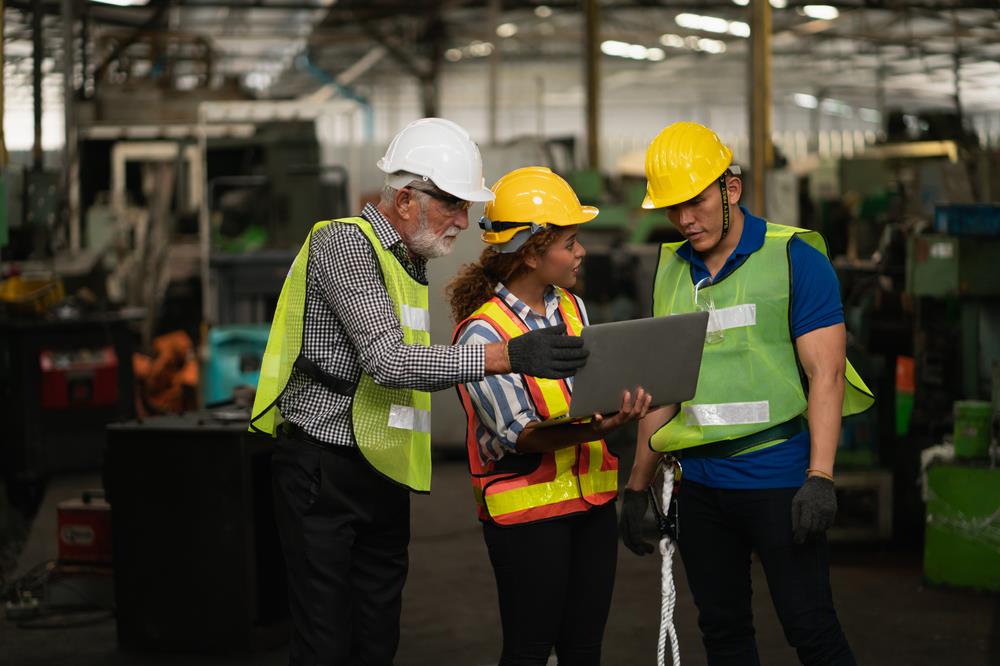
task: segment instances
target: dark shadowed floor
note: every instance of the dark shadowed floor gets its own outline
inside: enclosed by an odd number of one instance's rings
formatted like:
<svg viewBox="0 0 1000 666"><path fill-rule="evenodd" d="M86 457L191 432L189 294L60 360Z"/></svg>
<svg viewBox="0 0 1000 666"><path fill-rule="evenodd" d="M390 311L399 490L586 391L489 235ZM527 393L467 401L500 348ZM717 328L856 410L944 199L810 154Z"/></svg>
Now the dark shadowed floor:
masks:
<svg viewBox="0 0 1000 666"><path fill-rule="evenodd" d="M450 665L483 666L495 664L499 653L499 629L495 589L479 525L475 518L464 463L438 462L435 469L433 494L414 498L410 577L405 591L401 643L396 666ZM1000 603L997 596L928 587L922 582L919 556L880 548L834 549L833 584L840 617L861 664L980 666L1000 664ZM285 650L224 658L192 655L155 655L118 652L114 619L91 616L92 623L76 628L22 629L0 618L0 664L14 666L182 665L237 664L277 666L285 662ZM613 606L605 637L604 663L608 665L654 664L659 618L659 556L636 557L621 547ZM94 485L96 479L64 479L50 485L47 499L35 522L19 564L21 570L55 555L55 502ZM769 599L761 568L754 566L755 613L761 657L764 664L797 664L794 652L787 647ZM678 585L677 622L683 664L694 666L705 663L693 605L679 561L675 570Z"/></svg>

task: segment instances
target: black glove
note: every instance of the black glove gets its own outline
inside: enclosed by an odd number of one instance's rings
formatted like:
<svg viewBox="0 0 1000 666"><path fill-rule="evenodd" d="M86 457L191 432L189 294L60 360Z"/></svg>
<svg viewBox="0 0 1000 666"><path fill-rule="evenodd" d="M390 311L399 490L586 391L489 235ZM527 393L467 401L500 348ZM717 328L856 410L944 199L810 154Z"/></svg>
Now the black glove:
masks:
<svg viewBox="0 0 1000 666"><path fill-rule="evenodd" d="M792 502L792 529L794 542L801 545L808 537L818 536L824 533L833 523L837 509L837 502L833 481L817 476L808 478L795 495Z"/></svg>
<svg viewBox="0 0 1000 666"><path fill-rule="evenodd" d="M653 545L642 539L642 525L648 506L648 491L636 491L625 488L624 493L619 528L623 544L634 553L641 556L652 553L654 549Z"/></svg>
<svg viewBox="0 0 1000 666"><path fill-rule="evenodd" d="M566 325L561 325L535 330L511 339L508 343L507 352L512 372L531 376L555 379L561 379L574 375L576 371L585 365L588 354L581 337L565 335Z"/></svg>

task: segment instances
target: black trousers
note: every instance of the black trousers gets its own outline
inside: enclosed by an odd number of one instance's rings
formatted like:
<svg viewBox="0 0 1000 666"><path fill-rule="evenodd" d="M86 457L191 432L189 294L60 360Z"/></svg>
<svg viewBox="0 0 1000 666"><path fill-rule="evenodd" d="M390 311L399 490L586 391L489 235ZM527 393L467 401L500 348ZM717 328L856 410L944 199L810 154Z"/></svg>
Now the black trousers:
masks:
<svg viewBox="0 0 1000 666"><path fill-rule="evenodd" d="M710 666L760 664L756 646L751 603L751 551L756 551L763 566L771 596L787 640L796 650L802 664L852 665L856 663L835 612L829 580L828 547L825 537L808 540L802 545L793 544L791 527L791 501L797 489L735 490L713 489L685 480L681 486L678 502L679 534L678 545L699 615L698 619Z"/></svg>
<svg viewBox="0 0 1000 666"><path fill-rule="evenodd" d="M560 666L591 666L600 664L602 640L611 602L617 558L617 537L614 501L586 512L545 522L501 528L493 523L484 523L484 536L496 579L502 625L503 645L499 666L516 666L546 663L554 646Z"/></svg>
<svg viewBox="0 0 1000 666"><path fill-rule="evenodd" d="M409 492L374 472L356 449L332 448L284 436L279 437L272 459L275 515L287 569L290 608L293 624L289 663L295 666L334 666L349 665L382 666L391 665L398 645L401 595L408 567L408 546L410 533Z"/></svg>

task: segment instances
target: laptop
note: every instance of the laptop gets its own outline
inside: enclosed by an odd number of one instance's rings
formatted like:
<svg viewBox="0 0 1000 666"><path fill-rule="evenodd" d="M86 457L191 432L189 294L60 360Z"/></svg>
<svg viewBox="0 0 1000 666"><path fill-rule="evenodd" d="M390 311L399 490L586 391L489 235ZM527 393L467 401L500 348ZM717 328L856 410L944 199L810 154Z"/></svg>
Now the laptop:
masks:
<svg viewBox="0 0 1000 666"><path fill-rule="evenodd" d="M640 386L653 396L652 407L678 403L691 399L696 391L709 314L705 312L630 320L589 326L583 329L582 336L589 353L587 364L575 375L569 415L544 423L548 425L591 416L595 413L607 414L619 411L624 391Z"/></svg>

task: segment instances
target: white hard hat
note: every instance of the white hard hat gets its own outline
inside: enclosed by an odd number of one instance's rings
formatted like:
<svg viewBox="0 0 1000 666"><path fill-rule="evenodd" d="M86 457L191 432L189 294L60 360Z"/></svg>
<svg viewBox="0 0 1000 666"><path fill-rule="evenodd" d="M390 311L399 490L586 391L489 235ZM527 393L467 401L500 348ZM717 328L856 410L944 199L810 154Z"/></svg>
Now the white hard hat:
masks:
<svg viewBox="0 0 1000 666"><path fill-rule="evenodd" d="M452 121L438 118L425 118L410 123L394 137L385 154L377 163L378 168L388 175L400 173L431 180L438 189L466 201L480 202L493 201L494 195L485 185L480 151L464 129ZM399 185L398 179L393 183L390 178L390 185Z"/></svg>

